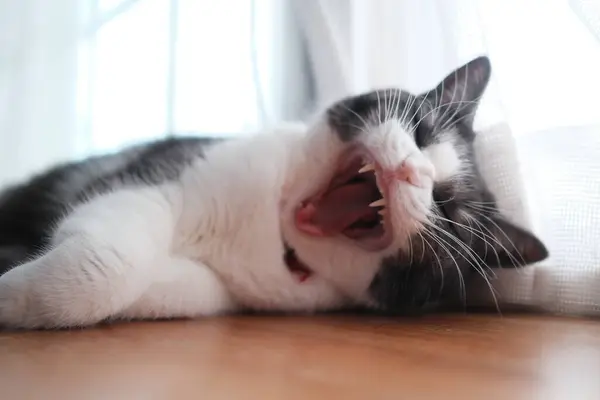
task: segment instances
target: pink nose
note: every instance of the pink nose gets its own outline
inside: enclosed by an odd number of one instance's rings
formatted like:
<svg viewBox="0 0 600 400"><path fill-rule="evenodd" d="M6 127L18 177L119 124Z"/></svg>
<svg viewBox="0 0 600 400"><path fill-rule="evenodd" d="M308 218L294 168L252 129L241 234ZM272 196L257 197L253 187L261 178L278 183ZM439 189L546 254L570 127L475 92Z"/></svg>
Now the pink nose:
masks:
<svg viewBox="0 0 600 400"><path fill-rule="evenodd" d="M423 187L423 177L426 176L433 178L433 171L425 166L426 167L418 168L413 161L407 158L396 168L381 171L380 175L385 183L389 185L394 182L402 181L414 186Z"/></svg>
<svg viewBox="0 0 600 400"><path fill-rule="evenodd" d="M414 186L421 186L421 181L419 175L419 171L412 162L408 160L404 160L399 167L394 170L389 170L384 172L384 180L390 183L394 181L402 181L410 184Z"/></svg>

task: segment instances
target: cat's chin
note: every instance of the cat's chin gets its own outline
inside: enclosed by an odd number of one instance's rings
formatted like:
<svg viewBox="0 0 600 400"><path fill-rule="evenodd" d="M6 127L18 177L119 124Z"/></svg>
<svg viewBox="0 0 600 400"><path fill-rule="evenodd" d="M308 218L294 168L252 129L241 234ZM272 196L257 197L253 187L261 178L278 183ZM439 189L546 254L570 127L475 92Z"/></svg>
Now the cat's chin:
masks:
<svg viewBox="0 0 600 400"><path fill-rule="evenodd" d="M360 148L354 148L341 156L336 169L332 177L324 187L300 203L295 211L295 222L297 229L306 234L317 237L340 237L351 241L367 251L380 251L390 246L393 240L393 229L389 213L389 209L385 207L389 191L379 178L379 166L367 152Z"/></svg>

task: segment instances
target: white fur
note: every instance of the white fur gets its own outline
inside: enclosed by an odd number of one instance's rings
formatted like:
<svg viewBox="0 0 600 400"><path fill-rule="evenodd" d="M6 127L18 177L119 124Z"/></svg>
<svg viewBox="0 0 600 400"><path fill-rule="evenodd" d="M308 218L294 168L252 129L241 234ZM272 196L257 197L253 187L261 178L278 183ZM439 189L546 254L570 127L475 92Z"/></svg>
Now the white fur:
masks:
<svg viewBox="0 0 600 400"><path fill-rule="evenodd" d="M245 309L303 311L330 309L353 303L370 303L367 290L384 256L390 254L406 241L405 215L400 212L394 223L396 232L394 244L382 252L367 252L343 239L310 237L300 232L293 223L294 208L310 194L326 183L338 157L347 148L323 121L308 129L299 127L224 143L216 146L183 173L180 180L174 184L136 189L123 189L104 195L76 208L56 229L52 248L40 257L10 271L0 278L0 324L16 327L55 327L93 324L108 318L194 317L211 315ZM399 123L392 121L375 128L362 144L381 155L380 162L386 167L396 167L409 157L421 168L434 169L438 177L457 170L460 160L444 142L421 152ZM315 271L306 282L299 282L284 264L282 238L292 245L301 259ZM432 201L430 180L425 188L399 186L398 193L428 207Z"/></svg>
<svg viewBox="0 0 600 400"><path fill-rule="evenodd" d="M452 137L448 135L441 140L429 146L423 150L423 154L433 163L436 172L435 179L436 182L441 182L449 180L460 174L463 166L463 163L455 145L452 141Z"/></svg>

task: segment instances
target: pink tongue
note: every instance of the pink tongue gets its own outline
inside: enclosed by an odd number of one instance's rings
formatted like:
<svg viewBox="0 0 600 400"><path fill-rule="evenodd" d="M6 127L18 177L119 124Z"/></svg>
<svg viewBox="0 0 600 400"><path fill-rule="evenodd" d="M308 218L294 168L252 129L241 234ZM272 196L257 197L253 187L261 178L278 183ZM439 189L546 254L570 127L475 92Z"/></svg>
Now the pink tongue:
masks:
<svg viewBox="0 0 600 400"><path fill-rule="evenodd" d="M330 234L340 232L363 217L367 217L375 215L376 211L368 205L375 200L372 186L365 182L357 183L344 185L330 191L316 204L316 209L312 219L313 224L319 226L324 234Z"/></svg>

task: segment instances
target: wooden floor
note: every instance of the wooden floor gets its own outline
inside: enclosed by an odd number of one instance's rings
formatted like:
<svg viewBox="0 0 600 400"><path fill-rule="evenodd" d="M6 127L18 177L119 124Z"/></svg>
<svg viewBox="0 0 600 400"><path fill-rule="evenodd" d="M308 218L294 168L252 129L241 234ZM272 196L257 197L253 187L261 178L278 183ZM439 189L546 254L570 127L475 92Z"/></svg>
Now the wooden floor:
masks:
<svg viewBox="0 0 600 400"><path fill-rule="evenodd" d="M4 400L21 399L261 399L538 399L600 399L600 321L563 319L547 317L474 315L434 317L415 320L399 320L367 317L325 316L316 318L264 317L232 317L199 321L179 321L123 324L81 331L10 333L0 333L0 398Z"/></svg>

